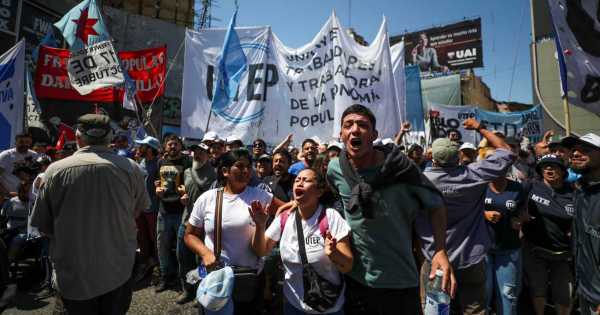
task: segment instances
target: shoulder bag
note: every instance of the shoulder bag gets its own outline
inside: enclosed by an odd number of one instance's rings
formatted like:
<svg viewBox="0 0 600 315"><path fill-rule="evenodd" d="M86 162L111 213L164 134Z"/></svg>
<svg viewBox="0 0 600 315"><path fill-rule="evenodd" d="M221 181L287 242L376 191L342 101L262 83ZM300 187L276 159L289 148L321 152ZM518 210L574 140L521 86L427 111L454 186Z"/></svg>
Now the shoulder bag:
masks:
<svg viewBox="0 0 600 315"><path fill-rule="evenodd" d="M295 211L296 227L303 272L302 272L304 291L303 302L316 311L323 313L335 306L342 290L343 284L335 285L317 273L315 269L308 262L305 248L303 231L301 219L299 211ZM326 212L326 208L323 208L322 212Z"/></svg>
<svg viewBox="0 0 600 315"><path fill-rule="evenodd" d="M244 303L253 301L259 288L259 277L256 269L244 267L231 266L234 272L234 285L232 297L235 302L240 302ZM215 214L214 245L215 243L214 254L219 261L222 247L222 217L223 191L223 187L217 190Z"/></svg>

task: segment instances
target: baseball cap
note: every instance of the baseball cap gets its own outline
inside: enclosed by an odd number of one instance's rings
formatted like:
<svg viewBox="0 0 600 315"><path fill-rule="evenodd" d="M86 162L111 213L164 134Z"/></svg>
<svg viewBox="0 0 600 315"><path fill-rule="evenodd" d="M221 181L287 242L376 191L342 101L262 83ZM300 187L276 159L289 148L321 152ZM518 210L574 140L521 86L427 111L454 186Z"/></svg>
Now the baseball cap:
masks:
<svg viewBox="0 0 600 315"><path fill-rule="evenodd" d="M201 144L192 144L188 147L190 151L191 150L194 150L198 148L204 151L208 152L209 150L209 146L204 143L199 143Z"/></svg>
<svg viewBox="0 0 600 315"><path fill-rule="evenodd" d="M544 166L545 165L549 164L553 164L559 166L563 171L564 176L568 176L567 168L563 160L558 157L558 156L551 154L546 154L548 155L544 155L541 159L540 158L536 165L536 171L541 177L542 175L542 170Z"/></svg>
<svg viewBox="0 0 600 315"><path fill-rule="evenodd" d="M407 150L407 154L409 154L416 150L420 148L422 151L423 149L423 147L417 143L414 143L410 145Z"/></svg>
<svg viewBox="0 0 600 315"><path fill-rule="evenodd" d="M154 137L150 136L146 136L144 139L140 140L135 140L135 143L142 145L142 144L147 145L155 149L156 150L160 150L160 144L159 140Z"/></svg>
<svg viewBox="0 0 600 315"><path fill-rule="evenodd" d="M217 135L217 133L213 131L208 131L204 136L201 142L203 143L207 142L211 143L215 142L222 143L226 142L221 138Z"/></svg>
<svg viewBox="0 0 600 315"><path fill-rule="evenodd" d="M108 116L99 114L87 114L78 118L78 122L77 129L83 134L89 137L96 138L102 138L106 136L112 129L110 126L110 119Z"/></svg>
<svg viewBox="0 0 600 315"><path fill-rule="evenodd" d="M243 142L239 137L233 136L231 137L226 138L226 143L229 144L237 143L241 146L243 146Z"/></svg>
<svg viewBox="0 0 600 315"><path fill-rule="evenodd" d="M478 149L474 146L475 145L469 142L465 142L460 146L459 151L461 151L465 149L477 150Z"/></svg>
<svg viewBox="0 0 600 315"><path fill-rule="evenodd" d="M328 149L333 148L338 148L340 150L344 149L343 148L343 144L337 141L335 141L331 142L328 146Z"/></svg>
<svg viewBox="0 0 600 315"><path fill-rule="evenodd" d="M226 267L211 272L201 281L197 290L196 298L203 307L211 311L219 311L225 307L231 299L234 283L234 276L233 269L227 265Z"/></svg>
<svg viewBox="0 0 600 315"><path fill-rule="evenodd" d="M599 149L600 151L600 136L597 135L593 133L589 133L581 137L571 136L566 137L562 139L561 144L562 144L567 147L572 147L576 144L582 144L594 147L595 149Z"/></svg>
<svg viewBox="0 0 600 315"><path fill-rule="evenodd" d="M267 160L271 161L271 156L267 154L265 154L261 155L258 159L258 161L263 160Z"/></svg>
<svg viewBox="0 0 600 315"><path fill-rule="evenodd" d="M383 145L394 144L394 140L390 138L386 138L382 140L382 143Z"/></svg>
<svg viewBox="0 0 600 315"><path fill-rule="evenodd" d="M439 138L434 141L432 145L432 157L435 161L443 166L450 166L458 164L459 155L458 154L459 150L458 143L454 142L447 138Z"/></svg>

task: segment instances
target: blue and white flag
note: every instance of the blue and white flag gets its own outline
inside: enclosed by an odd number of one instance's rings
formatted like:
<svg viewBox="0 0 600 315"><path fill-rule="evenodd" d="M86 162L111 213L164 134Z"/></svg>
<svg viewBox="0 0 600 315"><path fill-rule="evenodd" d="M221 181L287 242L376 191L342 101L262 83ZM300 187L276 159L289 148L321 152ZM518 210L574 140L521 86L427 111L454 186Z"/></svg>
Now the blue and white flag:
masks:
<svg viewBox="0 0 600 315"><path fill-rule="evenodd" d="M71 51L76 51L89 45L98 43L109 39L110 37L102 18L100 9L94 0L85 0L74 7L57 22L54 25L61 31L63 36L69 45Z"/></svg>
<svg viewBox="0 0 600 315"><path fill-rule="evenodd" d="M598 15L600 4L594 0L580 0L576 1L566 0L548 0L554 27L556 33L559 59L563 84L563 89L567 90L566 95L570 104L581 107L600 116L600 58L600 45L598 45L600 19Z"/></svg>
<svg viewBox="0 0 600 315"><path fill-rule="evenodd" d="M0 150L4 150L14 146L15 135L22 132L23 126L24 103L23 99L24 93L24 61L25 41L22 40L0 57Z"/></svg>
<svg viewBox="0 0 600 315"><path fill-rule="evenodd" d="M222 111L230 102L236 96L242 76L247 67L247 60L241 45L235 28L234 30L237 13L237 9L231 19L225 38L220 56L218 60L217 79L212 105L212 110L218 113Z"/></svg>

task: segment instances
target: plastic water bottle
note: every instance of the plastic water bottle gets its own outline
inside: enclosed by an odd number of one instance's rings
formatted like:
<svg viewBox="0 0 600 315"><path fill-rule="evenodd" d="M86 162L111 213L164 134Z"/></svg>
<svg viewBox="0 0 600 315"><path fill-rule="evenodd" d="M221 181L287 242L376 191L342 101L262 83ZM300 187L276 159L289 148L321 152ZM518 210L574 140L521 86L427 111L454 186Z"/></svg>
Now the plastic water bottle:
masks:
<svg viewBox="0 0 600 315"><path fill-rule="evenodd" d="M442 285L443 270L436 270L435 274L435 278L431 281L429 283L426 294L426 303L424 313L424 315L449 315L450 303L451 298L447 293L442 290Z"/></svg>
<svg viewBox="0 0 600 315"><path fill-rule="evenodd" d="M204 265L200 264L197 268L190 271L186 274L186 283L193 285L199 284L201 280L206 277L207 273L206 269Z"/></svg>

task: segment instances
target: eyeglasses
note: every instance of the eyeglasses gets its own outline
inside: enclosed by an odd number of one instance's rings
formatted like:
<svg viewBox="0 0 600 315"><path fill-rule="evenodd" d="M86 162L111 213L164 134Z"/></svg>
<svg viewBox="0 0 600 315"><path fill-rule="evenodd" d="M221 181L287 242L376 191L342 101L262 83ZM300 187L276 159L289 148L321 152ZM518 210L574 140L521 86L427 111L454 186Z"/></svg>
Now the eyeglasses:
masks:
<svg viewBox="0 0 600 315"><path fill-rule="evenodd" d="M254 146L252 147L258 147L256 148L263 147L265 146L261 143L256 143L252 145Z"/></svg>

